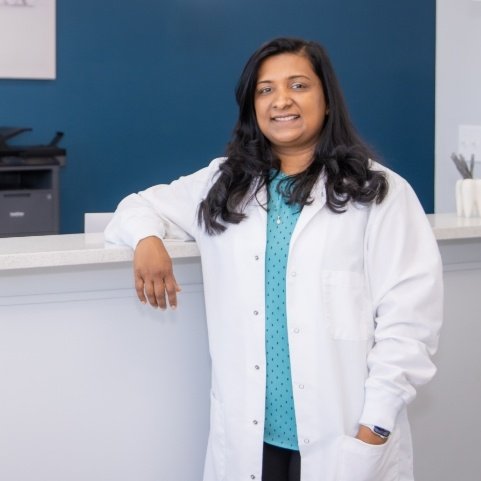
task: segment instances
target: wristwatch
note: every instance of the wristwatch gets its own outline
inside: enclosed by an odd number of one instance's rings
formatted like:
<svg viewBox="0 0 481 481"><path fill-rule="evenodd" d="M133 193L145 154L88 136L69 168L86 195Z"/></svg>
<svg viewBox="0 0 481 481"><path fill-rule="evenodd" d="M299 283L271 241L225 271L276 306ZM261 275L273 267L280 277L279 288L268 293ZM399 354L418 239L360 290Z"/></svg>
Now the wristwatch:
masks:
<svg viewBox="0 0 481 481"><path fill-rule="evenodd" d="M390 437L391 432L381 427L374 425L366 425L375 435L383 439L388 439L389 435Z"/></svg>

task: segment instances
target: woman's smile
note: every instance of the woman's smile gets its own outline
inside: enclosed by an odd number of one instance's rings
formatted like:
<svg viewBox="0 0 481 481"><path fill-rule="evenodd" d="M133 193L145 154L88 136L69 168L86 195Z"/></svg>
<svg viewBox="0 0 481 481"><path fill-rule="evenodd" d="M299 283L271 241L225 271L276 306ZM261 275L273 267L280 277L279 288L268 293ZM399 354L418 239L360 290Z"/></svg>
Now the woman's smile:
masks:
<svg viewBox="0 0 481 481"><path fill-rule="evenodd" d="M298 115L281 115L279 116L275 116L271 119L277 122L287 122L299 119L301 117Z"/></svg>
<svg viewBox="0 0 481 481"><path fill-rule="evenodd" d="M288 153L290 157L298 155L303 158L302 163L305 168L306 155L311 157L323 126L327 110L323 87L308 58L302 54L285 53L266 58L259 69L254 102L257 122L262 133L269 140L276 155L283 161L283 155Z"/></svg>

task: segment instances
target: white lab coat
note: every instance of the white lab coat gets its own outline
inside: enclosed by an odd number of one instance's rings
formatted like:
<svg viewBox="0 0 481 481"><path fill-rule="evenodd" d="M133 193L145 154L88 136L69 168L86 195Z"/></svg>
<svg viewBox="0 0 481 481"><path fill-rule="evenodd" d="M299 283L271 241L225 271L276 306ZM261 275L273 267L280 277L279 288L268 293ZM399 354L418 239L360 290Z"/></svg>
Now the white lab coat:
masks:
<svg viewBox="0 0 481 481"><path fill-rule="evenodd" d="M406 181L390 170L374 163L374 168L385 171L389 181L389 193L382 203L369 206L350 205L344 214L334 214L325 205L325 191L322 177L312 191L313 203L303 208L292 236L287 267L286 307L293 389L301 462L301 481L412 481L412 449L406 406L415 397L415 386L425 383L435 374L435 367L429 358L436 350L442 314L442 271L438 247L419 201ZM201 252L210 350L212 361L211 420L204 481L261 481L265 391L265 305L264 280L266 230L265 191L245 206L246 220L217 236L208 236L197 223L197 206L212 184L222 159L216 159L207 168L166 185L157 186L123 199L106 231L107 241L135 246L140 239L150 235L195 239ZM378 425L393 432L387 443L380 446L368 445L354 438L360 423Z"/></svg>

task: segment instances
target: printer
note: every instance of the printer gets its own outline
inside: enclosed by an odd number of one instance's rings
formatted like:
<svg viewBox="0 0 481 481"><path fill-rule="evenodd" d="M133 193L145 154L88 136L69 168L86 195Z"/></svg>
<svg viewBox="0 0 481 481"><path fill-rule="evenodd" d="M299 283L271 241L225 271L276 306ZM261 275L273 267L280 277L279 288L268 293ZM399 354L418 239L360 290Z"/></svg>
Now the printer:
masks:
<svg viewBox="0 0 481 481"><path fill-rule="evenodd" d="M0 237L59 234L59 168L66 164L66 150L58 145L63 136L63 132L57 132L49 143L40 145L14 145L9 141L24 132L31 131L32 128L0 127Z"/></svg>

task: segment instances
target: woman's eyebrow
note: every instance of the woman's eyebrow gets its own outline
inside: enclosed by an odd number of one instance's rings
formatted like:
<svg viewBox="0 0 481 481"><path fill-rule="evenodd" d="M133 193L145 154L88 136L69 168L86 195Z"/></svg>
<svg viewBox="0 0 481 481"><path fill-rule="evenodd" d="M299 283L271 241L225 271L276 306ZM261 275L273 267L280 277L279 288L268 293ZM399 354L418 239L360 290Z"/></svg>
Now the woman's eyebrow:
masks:
<svg viewBox="0 0 481 481"><path fill-rule="evenodd" d="M298 78L304 78L310 80L312 79L308 76L301 74L296 74L288 77L287 78L288 80L292 80ZM273 81L274 80L265 79L257 81L257 84L268 83L272 83Z"/></svg>

